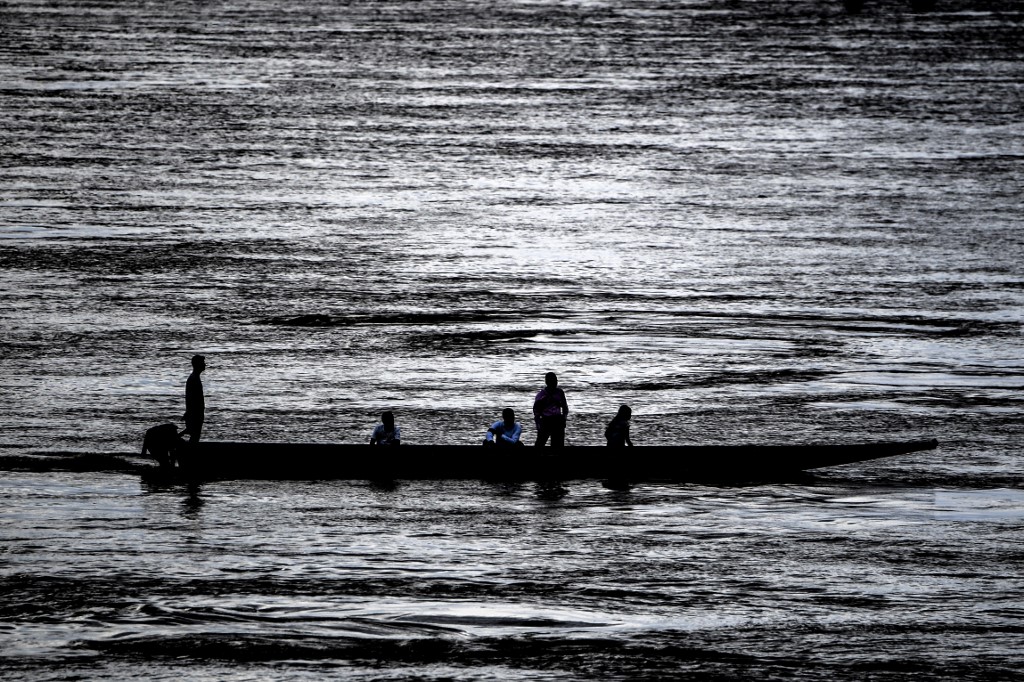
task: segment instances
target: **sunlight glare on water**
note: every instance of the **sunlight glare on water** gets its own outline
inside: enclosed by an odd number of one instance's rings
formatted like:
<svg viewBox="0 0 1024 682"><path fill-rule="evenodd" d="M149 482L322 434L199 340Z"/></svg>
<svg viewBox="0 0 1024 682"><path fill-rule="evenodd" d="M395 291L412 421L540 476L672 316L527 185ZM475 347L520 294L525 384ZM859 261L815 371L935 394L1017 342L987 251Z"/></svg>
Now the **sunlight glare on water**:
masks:
<svg viewBox="0 0 1024 682"><path fill-rule="evenodd" d="M1021 8L1009 0L863 3L797 2L373 2L44 3L14 0L0 6L0 464L0 673L5 679L525 679L1018 679L1024 587L1020 575L1022 253ZM653 484L612 491L596 481L508 484L452 481L225 481L194 486L144 484L125 471L31 471L41 455L123 455L135 465L145 429L182 420L184 383L193 353L207 355L205 439L364 443L383 410L395 410L407 443L477 443L504 406L514 407L532 442L531 404L546 371L557 371L570 406L568 443L596 445L620 403L633 406L632 438L638 445L845 442L938 438L938 450L813 472L800 481L740 486Z"/></svg>

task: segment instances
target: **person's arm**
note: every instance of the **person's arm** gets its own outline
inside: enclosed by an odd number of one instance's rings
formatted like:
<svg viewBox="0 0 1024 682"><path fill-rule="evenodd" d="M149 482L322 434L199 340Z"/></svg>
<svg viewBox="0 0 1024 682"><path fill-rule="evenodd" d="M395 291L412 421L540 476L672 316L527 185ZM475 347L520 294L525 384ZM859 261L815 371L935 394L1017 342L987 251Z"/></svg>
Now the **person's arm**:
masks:
<svg viewBox="0 0 1024 682"><path fill-rule="evenodd" d="M564 390L560 390L561 406L563 410L563 416L568 416L569 410L566 399Z"/></svg>
<svg viewBox="0 0 1024 682"><path fill-rule="evenodd" d="M186 381L185 392L185 411L182 418L186 423L189 421L192 415L194 396L193 382L193 377L191 374Z"/></svg>
<svg viewBox="0 0 1024 682"><path fill-rule="evenodd" d="M533 407L533 411L535 423L540 424L543 408L543 400L542 396L545 395L544 389L536 395Z"/></svg>
<svg viewBox="0 0 1024 682"><path fill-rule="evenodd" d="M493 442L496 431L503 422L501 421L497 421L490 426L487 431L485 437L485 442Z"/></svg>
<svg viewBox="0 0 1024 682"><path fill-rule="evenodd" d="M510 433L503 433L501 437L503 439L511 444L515 444L519 439L521 434L522 428L520 422L515 422L515 423Z"/></svg>
<svg viewBox="0 0 1024 682"><path fill-rule="evenodd" d="M629 434L629 425L628 422L625 426L625 442L628 447L633 447L633 444L630 439Z"/></svg>
<svg viewBox="0 0 1024 682"><path fill-rule="evenodd" d="M401 435L400 428L396 425L394 429L393 445L401 445Z"/></svg>

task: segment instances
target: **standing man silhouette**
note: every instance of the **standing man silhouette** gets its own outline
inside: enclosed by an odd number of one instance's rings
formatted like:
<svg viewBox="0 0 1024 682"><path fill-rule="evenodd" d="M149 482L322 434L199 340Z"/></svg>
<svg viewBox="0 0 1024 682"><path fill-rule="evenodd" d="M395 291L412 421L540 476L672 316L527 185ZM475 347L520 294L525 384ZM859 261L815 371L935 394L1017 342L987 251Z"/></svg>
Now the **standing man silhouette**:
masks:
<svg viewBox="0 0 1024 682"><path fill-rule="evenodd" d="M544 446L550 436L552 447L563 447L564 441L567 414L569 413L564 391L557 387L558 379L554 372L550 372L545 375L546 387L537 393L533 407L534 414L537 431L536 447Z"/></svg>
<svg viewBox="0 0 1024 682"><path fill-rule="evenodd" d="M186 409L184 419L186 428L182 435L189 433L189 444L199 443L203 427L205 411L205 402L202 382L200 375L206 369L205 357L201 355L193 355L191 362L193 370L187 380L185 394Z"/></svg>

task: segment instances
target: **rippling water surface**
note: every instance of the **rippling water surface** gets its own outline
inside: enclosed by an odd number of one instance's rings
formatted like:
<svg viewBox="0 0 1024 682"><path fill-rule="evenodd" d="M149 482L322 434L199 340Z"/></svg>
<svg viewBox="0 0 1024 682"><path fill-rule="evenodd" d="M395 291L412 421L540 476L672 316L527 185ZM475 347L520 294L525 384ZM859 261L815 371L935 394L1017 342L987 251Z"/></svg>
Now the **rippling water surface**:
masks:
<svg viewBox="0 0 1024 682"><path fill-rule="evenodd" d="M1010 0L938 0L928 13L894 0L869 1L854 15L837 2L299 2L9 2L0 5L0 518L0 668L5 678L403 678L1014 679L1024 648L1022 355L1023 12ZM147 486L123 472L23 471L24 457L56 453L137 453L145 427L180 418L189 356L206 354L207 438L361 442L383 409L395 410L407 442L474 442L505 405L525 416L545 371L558 371L572 408L569 442L595 445L619 403L631 403L637 443L771 443L939 438L937 451L820 472L808 480L748 487L642 486L620 493L587 481L566 482L564 490L480 483L224 482L195 488Z"/></svg>

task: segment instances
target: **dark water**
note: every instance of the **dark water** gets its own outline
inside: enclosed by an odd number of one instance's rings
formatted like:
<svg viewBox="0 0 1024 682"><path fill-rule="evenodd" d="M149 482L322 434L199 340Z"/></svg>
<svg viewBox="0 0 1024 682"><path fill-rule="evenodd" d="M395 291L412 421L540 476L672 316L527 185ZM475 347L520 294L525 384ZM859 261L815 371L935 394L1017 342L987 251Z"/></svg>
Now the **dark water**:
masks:
<svg viewBox="0 0 1024 682"><path fill-rule="evenodd" d="M524 678L1013 679L1024 651L1022 349L1024 11L1018 2L939 0L929 13L881 0L850 16L839 2L159 2L17 2L0 4L0 539L0 674L9 679ZM131 474L14 471L14 458L54 452L134 454L148 425L181 419L189 356L205 353L208 439L364 441L382 409L394 410L408 442L475 442L506 405L525 415L546 371L558 371L571 405L570 443L595 443L620 402L632 404L636 443L769 443L939 438L938 451L818 472L812 480L748 487L644 486L617 493L592 482L568 482L561 498L531 484L306 482L147 487Z"/></svg>

